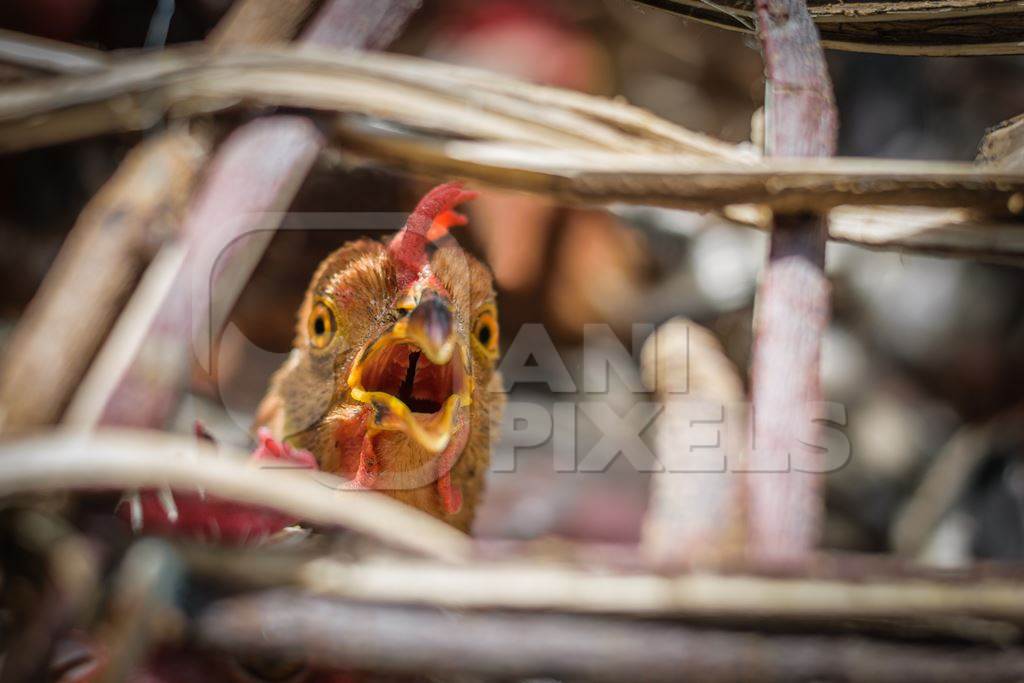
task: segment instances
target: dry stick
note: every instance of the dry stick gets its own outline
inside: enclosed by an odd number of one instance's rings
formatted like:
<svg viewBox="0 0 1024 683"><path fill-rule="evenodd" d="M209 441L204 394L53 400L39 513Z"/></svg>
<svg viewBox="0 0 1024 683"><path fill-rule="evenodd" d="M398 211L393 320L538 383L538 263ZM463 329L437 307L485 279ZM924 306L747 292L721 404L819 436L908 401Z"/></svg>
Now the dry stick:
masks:
<svg viewBox="0 0 1024 683"><path fill-rule="evenodd" d="M337 133L339 145L410 170L434 175L457 174L497 186L549 194L569 202L603 203L618 202L705 210L745 204L760 204L779 211L826 210L842 205L972 206L1005 214L1007 205L1017 201L1013 196L1024 191L1024 176L1012 171L988 170L970 164L850 159L807 160L769 159L757 162L724 161L690 156L686 153L628 153L599 150L553 149L517 144L450 142L441 145L358 132L351 127L339 126Z"/></svg>
<svg viewBox="0 0 1024 683"><path fill-rule="evenodd" d="M79 424L87 424L97 414L101 423L159 427L167 421L187 381L187 368L193 352L204 371L213 371L213 339L278 226L281 213L287 208L326 142L311 120L293 116L279 116L250 123L233 132L212 166L184 224L190 253L158 311L146 337L134 349L130 343L111 348L111 353L126 359L117 385L99 380L92 386L100 389L82 396L82 405L103 406ZM303 43L318 42L335 47L379 47L388 44L418 6L418 0L331 0L302 37Z"/></svg>
<svg viewBox="0 0 1024 683"><path fill-rule="evenodd" d="M91 134L130 129L168 113L177 116L214 112L238 106L239 101L378 115L418 127L467 136L578 148L587 146L625 151L704 148L704 154L752 158L734 147L660 121L630 106L578 94L574 101L557 89L532 86L495 75L487 82L484 71L461 69L416 58L320 50L262 50L213 56L201 50L185 48L124 62L89 78L68 78L45 84L31 83L6 91L0 99L0 150L15 151ZM99 121L90 119L98 110L108 113Z"/></svg>
<svg viewBox="0 0 1024 683"><path fill-rule="evenodd" d="M82 382L65 416L64 423L87 428L100 424L161 426L177 403L192 353L198 354L208 368L211 341L206 322L213 304L222 302L223 289L246 279L259 256L250 249L252 242L233 243L247 235L264 245L272 232L259 230L279 212L284 210L320 150L313 142L319 136L312 122L302 117L280 117L253 122L224 142L207 173L210 178L237 178L225 188L208 184L195 198L189 217L184 221L184 244L166 245L149 269ZM276 166L280 172L249 176L249 183L236 182L252 167L269 168ZM239 251L247 260L241 272L224 270L223 263L237 266L241 259L231 257ZM246 203L268 213L235 211Z"/></svg>
<svg viewBox="0 0 1024 683"><path fill-rule="evenodd" d="M23 493L83 489L115 490L166 487L182 491L202 490L220 498L274 510L317 524L341 526L401 549L444 560L461 560L469 554L469 540L464 534L422 512L374 492L350 490L350 482L325 472L281 469L264 470L245 464L243 453L224 448L216 448L198 439L161 433L106 430L94 433L54 431L44 436L7 441L0 445L0 497Z"/></svg>
<svg viewBox="0 0 1024 683"><path fill-rule="evenodd" d="M958 430L933 459L926 474L917 489L900 511L890 531L890 542L896 553L906 557L915 557L921 555L942 521L958 502L971 477L990 451L992 436L1000 422L981 425L967 425ZM977 157L979 164L1005 171L1024 171L1024 115L1018 115L991 128L981 140Z"/></svg>
<svg viewBox="0 0 1024 683"><path fill-rule="evenodd" d="M886 555L818 554L805 564L784 568L746 563L695 572L690 564L653 562L637 552L636 545L586 543L549 539L523 542L474 540L472 556L458 569L451 565L397 557L357 543L355 556L312 544L303 551L273 545L243 548L227 548L186 541L178 547L193 572L242 587L263 588L286 585L346 598L368 591L379 602L399 601L461 608L556 609L580 613L601 612L642 616L706 616L718 614L741 623L764 620L852 617L880 619L953 624L979 619L1016 638L1024 621L1024 606L1020 593L1024 583L1024 566L1018 563L977 563L955 570L920 565ZM857 630L860 625L835 621L834 630ZM466 591L449 589L464 584Z"/></svg>
<svg viewBox="0 0 1024 683"><path fill-rule="evenodd" d="M116 173L85 208L65 242L48 275L17 326L0 363L0 432L10 433L32 429L56 421L100 345L119 314L146 263L159 243L175 232L184 210L184 202L210 148L208 139L176 129L145 142L130 153Z"/></svg>
<svg viewBox="0 0 1024 683"><path fill-rule="evenodd" d="M327 112L368 114L407 126L431 130L433 136L388 136L336 120L336 139L360 152L425 172L463 174L505 186L543 192L568 200L594 202L621 201L707 209L743 202L762 204L783 211L820 210L843 204L968 206L1000 216L1024 207L1024 174L964 163L850 159L760 160L748 150L684 130L629 105L515 81L414 58L321 50L267 49L214 56L195 48L174 50L118 64L101 74L13 88L0 97L0 145L10 149L94 133L103 125L110 131L133 127L166 114L178 117L230 109L242 102L307 108ZM100 109L109 113L98 121L93 114ZM477 138L475 142L453 142L460 137Z"/></svg>
<svg viewBox="0 0 1024 683"><path fill-rule="evenodd" d="M285 105L327 112L364 114L432 132L418 137L386 135L336 119L336 137L364 153L438 173L476 174L490 182L555 194L579 201L625 201L708 208L743 202L765 204L782 210L822 209L841 204L884 204L976 207L1004 216L1010 208L1024 209L1024 174L965 163L851 159L759 159L750 152L682 129L622 103L521 83L497 76L485 83L479 71L453 68L421 59L323 50L267 49L214 56L196 49L181 49L122 63L101 74L13 88L0 97L0 145L8 149L95 132L100 125L113 132L169 113L175 117L229 110L243 102L271 106ZM135 115L108 116L98 123L85 115L98 109L128 111ZM460 137L477 138L471 142L453 142Z"/></svg>
<svg viewBox="0 0 1024 683"><path fill-rule="evenodd" d="M383 138L364 129L339 126L335 143L395 166L434 176L460 175L505 188L544 193L566 202L604 203L609 200L706 208L752 197L781 208L796 205L817 209L860 202L960 204L991 207L995 214L963 209L839 207L831 215L830 238L872 248L986 259L1019 265L1024 259L1024 226L998 211L1022 206L1020 171L1005 164L976 165L875 160L818 160L814 169L775 159L755 164L749 151L688 131L632 106L572 92L530 85L483 71L394 56L280 51L225 55L212 59L193 50L170 51L111 67L109 74L11 89L0 100L0 142L21 145L59 135L79 137L93 130L96 108L84 113L71 105L87 97L104 114L98 120L110 129L137 127L162 115L169 101L184 105L199 97L232 94L220 107L239 100L307 105L321 109L370 113L410 125L426 125L440 136L472 132L484 139L498 134L505 144L428 142ZM742 223L766 227L758 211L728 205L726 215ZM525 145L542 134L551 150ZM531 103L533 108L507 108L509 98ZM563 110L560 117L529 115L554 108ZM125 96L138 103L136 107L113 106ZM79 113L55 129L63 111ZM31 122L31 111L45 115L45 122ZM161 78L178 84L173 88L151 74L162 69ZM191 81L178 81L178 72L190 73ZM604 149L611 142L628 153ZM658 153L635 153L635 149L656 149Z"/></svg>
<svg viewBox="0 0 1024 683"><path fill-rule="evenodd" d="M62 116L67 120L65 127L72 130L77 107L106 104L110 115L103 123L110 132L136 119L117 110L129 108L144 111L137 118L162 116L166 109L181 117L198 108L202 113L233 107L239 98L265 105L277 104L373 114L440 131L464 131L474 137L555 143L578 147L582 144L624 151L683 150L698 155L750 161L758 156L745 146L732 145L680 127L629 104L560 89L529 84L491 72L404 56L307 48L249 50L218 55L193 47L173 49L120 62L94 77L25 84L0 96L0 119L4 123L0 147L8 151L50 142Z"/></svg>
<svg viewBox="0 0 1024 683"><path fill-rule="evenodd" d="M909 622L931 619L984 619L1018 625L1024 620L1024 599L1021 580L994 579L957 582L911 578L868 576L855 580L792 578L751 575L719 575L703 572L616 571L594 563L578 568L525 558L504 562L466 564L457 567L436 562L387 558L377 561L343 562L330 557L310 561L296 571L299 585L308 591L343 598L461 609L502 609L557 610L578 613L610 613L643 617L711 617L741 623L761 621L852 619L891 619ZM1020 629L1010 628L1019 637Z"/></svg>
<svg viewBox="0 0 1024 683"><path fill-rule="evenodd" d="M339 596L462 608L554 609L575 612L604 612L642 616L718 616L741 619L832 618L979 618L1024 623L1024 573L1015 565L946 572L856 555L818 559L787 576L674 573L638 564L635 552L610 558L596 547L568 545L555 556L581 560L581 567L552 562L550 544L539 546L539 553L519 550L511 558L470 561L474 553L468 537L430 516L376 492L346 490L351 483L327 472L299 470L263 470L243 462L244 453L187 437L151 432L105 430L95 433L55 431L46 436L10 441L0 446L0 497L55 491L136 488L167 486L180 491L203 489L210 495L272 510L316 524L337 525L435 561L381 557L346 563L330 556L311 559L270 549L230 550L205 549L212 559L192 568L246 585L261 581L251 568L265 564L256 558L283 557L289 569L274 580L289 581L313 591Z"/></svg>
<svg viewBox="0 0 1024 683"><path fill-rule="evenodd" d="M909 558L918 557L926 548L940 524L961 499L977 471L991 451L995 427L991 422L981 425L966 425L957 430L941 449L930 460L927 471L916 489L899 511L891 527L890 539L893 550L899 555Z"/></svg>
<svg viewBox="0 0 1024 683"><path fill-rule="evenodd" d="M919 567L872 556L824 556L787 574L716 577L701 573L672 578L661 569L655 574L631 548L566 545L552 555L550 541L539 545L513 544L511 548L477 547L480 563L459 573L453 566L388 559L387 566L340 563L331 558L314 560L296 574L307 588L345 595L366 592L376 599L412 600L431 604L575 609L653 614L757 613L782 616L849 615L870 616L967 615L1024 621L1024 569L1019 565L980 565L952 572ZM374 492L348 490L350 482L326 472L276 469L268 472L245 462L243 452L187 437L158 432L108 429L93 433L56 430L43 436L7 441L0 445L0 497L68 490L142 488L166 485L181 492L201 489L221 498L256 505L315 523L343 526L401 548L408 548L437 559L467 559L471 551L467 536L422 512ZM243 554L214 562L218 572L238 562L250 564ZM574 558L583 563L581 570L551 563L551 557ZM462 582L466 591L448 590ZM538 555L547 561L530 561Z"/></svg>
<svg viewBox="0 0 1024 683"><path fill-rule="evenodd" d="M341 147L387 163L391 166L435 177L463 176L504 189L517 189L552 196L566 202L602 203L613 199L627 203L694 206L686 202L709 201L721 207L724 192L735 192L731 199L756 197L773 205L797 204L824 209L838 203L830 214L829 239L873 249L977 259L1013 265L1024 265L1024 223L963 208L938 209L916 206L854 206L863 200L881 202L881 195L865 185L874 184L864 160L835 160L820 168L822 175L806 167L815 163L766 160L757 171L747 162L748 182L728 189L716 185L713 176L720 162L703 160L685 161L671 155L614 155L587 153L588 165L578 164L580 152L523 151L477 143L450 143L445 146L373 136L346 126L339 126L335 136ZM749 227L768 228L755 206L725 206L727 217ZM895 191L890 197L894 204L920 201L909 196L906 175L896 183L877 177L881 192ZM978 198L956 197L947 182L932 174L937 192L932 197L973 204ZM624 163L642 163L649 170L662 167L665 173L654 172L643 178L623 172ZM913 164L877 162L887 166L884 172L911 172ZM701 171L686 176L669 170L666 160L681 169L688 163ZM560 156L561 166L544 167L544 156ZM1010 179L1017 168L996 167L996 171L1008 174L997 183ZM732 166L733 182L742 174L743 166ZM1010 193L1003 198L1010 207L1020 200ZM956 165L961 171L975 173L979 168ZM597 156L604 156L603 163L596 163ZM954 166L940 164L949 172Z"/></svg>
<svg viewBox="0 0 1024 683"><path fill-rule="evenodd" d="M1014 171L1024 171L1024 113L998 124L988 131L979 145L978 161L1001 170Z"/></svg>
<svg viewBox="0 0 1024 683"><path fill-rule="evenodd" d="M811 15L821 33L821 44L827 48L886 54L943 56L1024 54L1024 6L1020 2L1000 0L898 0L887 2L845 2L841 0L811 0L808 4ZM749 0L638 0L643 3L722 28L752 33L754 28L753 3Z"/></svg>
<svg viewBox="0 0 1024 683"><path fill-rule="evenodd" d="M339 146L414 172L440 176L454 174L499 187L542 193L570 203L627 203L707 210L757 204L785 212L805 210L823 211L839 206L872 205L872 209L857 209L858 215L880 214L883 206L948 207L974 206L979 212L990 211L992 216L1006 215L1006 207L1018 203L1024 190L1024 175L1011 170L989 169L963 163L849 159L767 159L756 162L725 161L690 156L687 152L629 153L594 150L540 148L523 144L502 144L466 142L429 143L362 132L341 123L335 131ZM945 212L932 212L921 216L955 222L956 217ZM735 216L740 222L755 223L755 218ZM1009 230L1015 226L1008 217L1002 219ZM1024 235L1024 222L1015 228Z"/></svg>
<svg viewBox="0 0 1024 683"><path fill-rule="evenodd" d="M978 681L1010 681L1024 676L1024 652L1017 648L1002 651L989 648L945 648L881 642L864 638L752 634L657 623L552 614L463 614L434 609L365 605L321 599L292 591L274 591L212 602L199 613L195 636L203 645L236 653L307 657L312 664L333 668L355 668L421 675L465 673L504 679L541 678L606 681L679 681L782 681L847 680L883 682L969 680Z"/></svg>
<svg viewBox="0 0 1024 683"><path fill-rule="evenodd" d="M821 455L803 444L816 443L816 419L820 392L818 371L821 339L829 314L829 285L823 269L828 225L823 216L803 214L775 215L768 260L756 300L757 314L752 366L753 432L747 475L749 551L756 558L802 560L815 545L823 517L822 482L820 473ZM766 74L766 152L771 156L822 157L834 154L837 131L836 113L824 56L804 0L756 0L756 10Z"/></svg>
<svg viewBox="0 0 1024 683"><path fill-rule="evenodd" d="M872 249L901 251L906 253L968 258L1024 267L1024 225L1018 222L980 215L965 209L933 209L918 207L864 207L840 206L829 213L829 239Z"/></svg>
<svg viewBox="0 0 1024 683"><path fill-rule="evenodd" d="M651 473L649 506L644 518L641 550L654 561L679 561L705 565L718 564L742 556L743 526L741 459L746 430L737 412L741 410L744 391L741 376L711 332L687 319L675 318L661 325L642 346L641 363L645 383L654 389L657 400L664 406L653 434L653 450L664 470ZM706 447L717 442L719 449Z"/></svg>
<svg viewBox="0 0 1024 683"><path fill-rule="evenodd" d="M7 30L0 29L0 63L12 65L36 71L59 74L73 74L94 72L106 68L109 63L107 56L100 51Z"/></svg>
<svg viewBox="0 0 1024 683"><path fill-rule="evenodd" d="M555 554L549 544L543 551L527 546L508 559L451 564L381 555L370 550L356 550L358 560L341 560L338 553L318 557L271 549L230 550L192 544L180 547L192 574L238 589L296 587L320 596L393 604L418 605L442 609L542 611L576 614L609 614L637 618L714 620L717 624L753 629L776 629L797 624L820 632L892 634L943 640L954 639L1003 645L1019 642L1024 614L1019 573L995 578L975 571L952 575L859 556L820 559L858 568L841 576L813 574L813 565L801 567L786 577L756 573L756 568L745 567L742 574L719 574L692 570L692 561L672 566L648 562L638 567L635 549L623 546L614 557L600 546L564 543Z"/></svg>
<svg viewBox="0 0 1024 683"><path fill-rule="evenodd" d="M196 179L210 152L210 144L204 135L175 128L134 149L122 167L83 210L42 285L19 322L0 361L0 433L25 432L57 421L79 384L150 259L160 244L175 234ZM247 6L277 7L277 0L247 0ZM286 39L291 25L282 21L277 39ZM232 31L247 32L246 25L236 21ZM299 11L299 2L288 6Z"/></svg>

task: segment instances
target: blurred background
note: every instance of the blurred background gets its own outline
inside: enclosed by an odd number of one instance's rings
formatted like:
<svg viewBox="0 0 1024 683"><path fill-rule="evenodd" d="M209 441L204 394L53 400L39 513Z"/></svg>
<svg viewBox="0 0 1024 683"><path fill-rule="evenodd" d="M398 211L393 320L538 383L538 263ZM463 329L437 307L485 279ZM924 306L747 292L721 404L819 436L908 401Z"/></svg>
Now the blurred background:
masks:
<svg viewBox="0 0 1024 683"><path fill-rule="evenodd" d="M1024 273L1010 266L879 252L833 243L827 248L835 311L823 351L822 376L826 398L847 406L851 460L828 478L826 547L873 552L900 550L940 564L961 564L973 558L1024 558ZM709 328L744 378L749 370L753 297L766 251L767 235L705 215L659 209L593 210L555 206L530 196L487 192L470 208L471 226L454 235L495 270L504 345L527 323L542 323L569 369L579 380L582 330L586 323L607 323L629 346L633 323L658 324L681 315ZM751 119L763 102L761 63L755 40L621 0L559 2L428 0L391 50L508 73L522 79L628 100L678 124L737 143L751 139ZM318 163L291 208L290 229L278 232L234 310L229 333L222 338L213 376L196 369L173 429L188 429L199 416L218 438L245 444L252 413L291 343L296 310L316 264L354 233L331 229L330 213L409 211L425 185L375 167L329 157ZM840 112L840 155L970 161L986 128L1024 111L1024 69L1022 57L916 58L831 52L827 54ZM77 215L139 138L121 135L0 158L0 345L33 295ZM536 538L550 535L604 542L636 541L648 496L648 478L620 457L604 472L555 473L550 442L517 452L514 472L493 471L476 532L491 538ZM106 50L156 49L167 44L201 40L228 8L229 0L6 0L0 7L0 26ZM940 525L917 529L902 522L925 480L945 482L952 498ZM622 416L637 399L618 380L607 395L587 395L587 400L606 400ZM551 395L545 386L518 385L511 398L546 405L571 398ZM598 439L598 430L580 415L575 428L581 453ZM965 459L972 464L950 482L941 473ZM913 543L896 548L900 534L914 536ZM317 229L301 229L312 215Z"/></svg>

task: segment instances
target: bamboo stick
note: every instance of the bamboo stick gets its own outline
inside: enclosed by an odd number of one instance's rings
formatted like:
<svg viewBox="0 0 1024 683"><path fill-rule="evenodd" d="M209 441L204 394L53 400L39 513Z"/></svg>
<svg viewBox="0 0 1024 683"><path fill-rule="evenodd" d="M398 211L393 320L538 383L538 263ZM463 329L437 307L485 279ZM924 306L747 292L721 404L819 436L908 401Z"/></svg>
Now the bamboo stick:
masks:
<svg viewBox="0 0 1024 683"><path fill-rule="evenodd" d="M213 161L182 227L189 254L178 270L165 275L173 282L164 299L156 303L156 310L141 308L143 316L153 318L148 332L133 349L120 344L111 354L123 359L113 387L99 378L92 386L109 389L109 393L84 393L75 403L96 408L81 414L98 415L102 424L159 427L166 423L186 386L190 361L195 357L204 371L211 372L213 342L234 302L273 235L279 221L326 143L316 125L305 117L281 115L255 121L234 131ZM418 6L418 0L330 0L300 39L305 44L320 42L333 47L361 47L387 44ZM237 243L247 237L244 251Z"/></svg>
<svg viewBox="0 0 1024 683"><path fill-rule="evenodd" d="M153 138L131 152L114 175L82 212L42 285L19 322L0 361L0 434L26 431L57 420L126 301L144 267L161 241L174 234L185 210L184 205L197 174L209 153L210 141L203 136L178 129Z"/></svg>
<svg viewBox="0 0 1024 683"><path fill-rule="evenodd" d="M654 389L655 395L664 408L653 431L653 450L664 470L651 472L649 505L644 517L641 551L655 562L689 563L695 566L713 566L737 560L743 553L745 523L743 465L746 430L722 429L715 434L715 449L700 428L701 422L722 426L738 424L728 412L742 405L744 394L742 377L713 334L690 320L675 317L657 328L644 344L641 355L641 367L645 383Z"/></svg>
<svg viewBox="0 0 1024 683"><path fill-rule="evenodd" d="M35 71L56 74L75 74L96 72L109 66L109 60L106 54L100 51L7 30L0 28L0 63L7 64Z"/></svg>
<svg viewBox="0 0 1024 683"><path fill-rule="evenodd" d="M1024 50L1024 5L1014 0L897 0L890 2L845 2L833 0L812 0L808 4L810 14L819 29L824 47L851 51L903 55L951 56L1021 54ZM754 13L752 0L726 0L712 3L699 0L639 0L645 4L722 28L749 33L754 33Z"/></svg>
<svg viewBox="0 0 1024 683"><path fill-rule="evenodd" d="M1024 174L966 164L883 160L831 160L759 159L749 149L728 145L669 124L628 105L493 76L487 86L482 71L457 69L409 57L281 49L210 56L202 51L186 49L134 60L91 76L64 80L46 87L25 84L0 96L0 146L10 150L101 132L135 128L170 112L173 117L227 110L243 102L301 107L323 112L366 114L425 131L424 139L394 138L338 120L337 141L361 153L434 174L456 173L502 186L547 193L583 203L619 201L705 209L755 202L788 212L804 209L823 210L839 205L897 205L975 207L1003 217L1024 209ZM453 142L468 135L474 142Z"/></svg>
<svg viewBox="0 0 1024 683"><path fill-rule="evenodd" d="M415 509L374 492L349 490L348 481L320 471L265 470L243 463L244 453L187 437L126 430L103 430L92 434L59 430L46 436L4 442L0 447L0 497L63 491L113 490L167 486L178 491L205 490L209 496L262 507L315 524L344 527L427 560L361 552L355 559L262 548L243 550L198 546L183 553L193 572L241 585L290 585L331 596L465 609L535 609L661 617L720 617L733 619L976 618L1024 625L1024 576L1019 565L978 566L967 570L942 571L870 556L814 556L800 568L749 564L741 575L728 568L717 574L685 570L685 564L648 563L635 549L566 544L553 553L551 545L514 544L503 549L472 543L465 535ZM257 569L269 566L278 568L267 577Z"/></svg>
<svg viewBox="0 0 1024 683"><path fill-rule="evenodd" d="M550 614L458 613L433 609L370 605L321 599L293 591L276 591L215 601L202 609L194 632L202 645L242 655L301 656L315 666L416 674L473 674L504 679L540 678L605 681L639 680L650 681L802 681L825 680L889 681L1010 681L1024 676L1024 656L1020 649L956 648L882 642L865 638L786 635L695 628L681 625Z"/></svg>
<svg viewBox="0 0 1024 683"><path fill-rule="evenodd" d="M209 495L241 503L272 509L318 524L342 526L398 548L443 559L458 560L467 556L470 543L464 534L422 512L374 492L353 490L348 481L325 472L280 469L266 470L245 465L245 453L211 446L195 439L156 432L102 430L96 433L55 430L44 436L5 441L0 446L0 497L32 492L41 493L72 489L117 490L166 487L185 491L204 490Z"/></svg>
<svg viewBox="0 0 1024 683"><path fill-rule="evenodd" d="M818 370L821 341L828 320L830 288L824 270L827 219L818 213L775 213L768 259L755 302L757 308L751 377L752 389L752 438L747 463L747 547L752 556L801 560L815 546L824 515L823 480L814 470L820 457L808 444L817 443L816 403L821 400ZM766 152L771 156L826 157L834 154L837 135L837 115L824 56L804 0L756 0L756 16L766 75Z"/></svg>
<svg viewBox="0 0 1024 683"><path fill-rule="evenodd" d="M979 145L978 161L988 166L1003 170L1020 172L1024 171L1024 113L1000 123L988 131Z"/></svg>
<svg viewBox="0 0 1024 683"><path fill-rule="evenodd" d="M26 432L58 420L145 268L161 243L174 237L193 186L210 152L210 142L203 133L177 126L133 150L122 167L83 210L40 289L21 318L0 361L0 433ZM155 122L130 110L122 116L146 126ZM268 0L248 0L247 6L276 7L278 3ZM230 33L246 34L248 22L235 21ZM288 38L289 22L278 23L276 38ZM111 111L107 109L86 118L96 123ZM309 0L288 5L295 11L318 0ZM48 78L42 88L49 88L54 81Z"/></svg>
<svg viewBox="0 0 1024 683"><path fill-rule="evenodd" d="M860 581L796 577L782 578L749 574L729 575L695 572L612 571L598 565L576 568L525 558L498 563L475 563L456 567L429 562L386 559L379 561L348 562L325 558L308 562L298 570L298 586L318 594L396 604L415 604L460 609L560 610L577 613L611 613L641 617L700 617L739 622L846 619L978 618L1019 624L1024 622L1024 602L1019 581L997 579L958 583L878 576L862 577Z"/></svg>
<svg viewBox="0 0 1024 683"><path fill-rule="evenodd" d="M971 164L951 162L923 162L845 158L813 159L777 158L749 162L723 161L669 153L626 153L591 150L557 150L509 144L451 142L440 145L363 133L345 125L337 130L338 146L406 170L438 177L456 175L497 187L543 194L568 203L598 204L618 202L700 210L755 204L780 212L825 211L838 207L871 207L873 211L849 215L849 222L860 216L885 217L874 209L891 206L940 207L976 207L980 223L986 219L1012 229L1024 230L1024 223L1016 227L1008 207L1017 205L1015 197L1024 189L1024 176L1014 171L987 170ZM966 221L967 215L932 214L928 218L944 218L947 223Z"/></svg>

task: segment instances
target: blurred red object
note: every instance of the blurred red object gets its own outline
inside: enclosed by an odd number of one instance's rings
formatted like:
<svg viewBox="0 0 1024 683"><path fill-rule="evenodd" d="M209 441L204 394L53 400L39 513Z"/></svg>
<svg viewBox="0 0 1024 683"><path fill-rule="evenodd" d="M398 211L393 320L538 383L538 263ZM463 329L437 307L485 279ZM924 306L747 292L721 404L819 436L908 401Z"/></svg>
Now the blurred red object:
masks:
<svg viewBox="0 0 1024 683"><path fill-rule="evenodd" d="M529 81L588 92L604 92L608 90L609 64L603 48L589 35L575 26L549 3L509 0L497 0L489 2L466 4L450 14L440 27L428 53L449 61L467 64L509 74Z"/></svg>

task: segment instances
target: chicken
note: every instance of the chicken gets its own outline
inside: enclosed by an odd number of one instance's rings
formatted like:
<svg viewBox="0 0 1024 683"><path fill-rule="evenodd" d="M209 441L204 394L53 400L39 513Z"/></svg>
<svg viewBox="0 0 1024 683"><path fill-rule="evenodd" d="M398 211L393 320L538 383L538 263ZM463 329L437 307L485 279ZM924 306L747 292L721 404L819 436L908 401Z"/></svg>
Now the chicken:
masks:
<svg viewBox="0 0 1024 683"><path fill-rule="evenodd" d="M475 196L454 182L434 188L421 200L400 232L386 244L366 239L349 242L327 257L317 268L299 311L296 336L290 357L271 379L269 390L257 413L257 425L290 447L312 452L320 469L347 477L355 488L379 490L468 532L482 493L490 446L504 398L497 390L498 322L492 278L486 267L449 239L442 239L450 226L467 222L453 207Z"/></svg>

